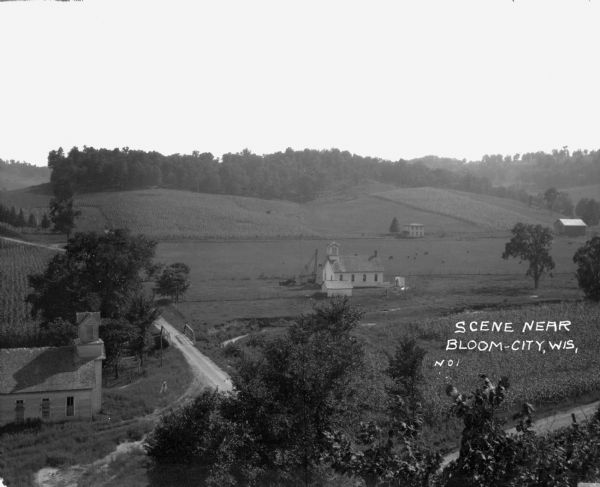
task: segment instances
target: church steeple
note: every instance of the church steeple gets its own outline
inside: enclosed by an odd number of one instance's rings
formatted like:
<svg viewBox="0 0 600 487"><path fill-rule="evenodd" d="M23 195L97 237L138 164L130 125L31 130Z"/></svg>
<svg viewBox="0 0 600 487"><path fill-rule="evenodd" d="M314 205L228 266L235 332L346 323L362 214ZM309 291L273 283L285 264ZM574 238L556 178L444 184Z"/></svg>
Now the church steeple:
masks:
<svg viewBox="0 0 600 487"><path fill-rule="evenodd" d="M339 260L339 249L340 247L338 243L334 241L334 242L329 243L327 247L327 254L328 260L334 262Z"/></svg>

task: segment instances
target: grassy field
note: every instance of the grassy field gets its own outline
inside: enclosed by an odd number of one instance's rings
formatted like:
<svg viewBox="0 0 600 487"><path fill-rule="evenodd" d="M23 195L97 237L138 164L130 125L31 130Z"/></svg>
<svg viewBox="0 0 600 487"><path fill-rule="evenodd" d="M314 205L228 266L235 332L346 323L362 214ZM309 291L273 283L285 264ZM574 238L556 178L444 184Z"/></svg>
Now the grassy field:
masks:
<svg viewBox="0 0 600 487"><path fill-rule="evenodd" d="M550 227L559 215L548 211L529 207L519 202L502 198L436 188L404 188L398 190L376 193L378 197L399 203L406 206L434 213L443 216L459 219L464 222L471 223L483 229L496 230L507 230L519 222L535 224L540 223Z"/></svg>
<svg viewBox="0 0 600 487"><path fill-rule="evenodd" d="M28 187L34 185L40 185L48 182L50 178L50 172L49 168L40 167L35 170L35 174L22 174L18 171L16 171L12 168L0 167L0 192L15 190Z"/></svg>
<svg viewBox="0 0 600 487"><path fill-rule="evenodd" d="M480 234L487 230L473 223L400 204L394 201L384 199L371 195L361 195L348 199L323 199L304 204L305 218L308 225L321 235L348 236L367 236L387 234L392 220L395 216L401 224L416 222L424 224L428 235L443 236L454 236L468 234Z"/></svg>
<svg viewBox="0 0 600 487"><path fill-rule="evenodd" d="M36 328L29 315L29 307L24 300L29 291L27 278L29 274L42 272L46 264L55 253L52 251L13 243L0 240L0 333L18 331L26 333Z"/></svg>
<svg viewBox="0 0 600 487"><path fill-rule="evenodd" d="M32 484L32 475L44 466L57 467L90 463L110 453L120 442L140 439L144 434L152 429L154 419L144 416L173 402L184 393L191 381L191 373L182 355L176 349L166 349L163 358L165 364L161 368L158 355L148 358L146 371L143 375L123 373L123 377L129 377L130 381L112 381L109 377L107 387L103 391L103 404L102 413L97 416L94 421L76 421L43 425L38 428L12 433L0 429L0 471L4 479L12 486L27 486ZM160 396L159 391L163 380L168 381L168 392Z"/></svg>
<svg viewBox="0 0 600 487"><path fill-rule="evenodd" d="M592 185L588 185L568 188L562 188L559 190L566 192L570 196L573 201L574 205L576 205L580 199L584 198L600 200L600 184L596 184Z"/></svg>

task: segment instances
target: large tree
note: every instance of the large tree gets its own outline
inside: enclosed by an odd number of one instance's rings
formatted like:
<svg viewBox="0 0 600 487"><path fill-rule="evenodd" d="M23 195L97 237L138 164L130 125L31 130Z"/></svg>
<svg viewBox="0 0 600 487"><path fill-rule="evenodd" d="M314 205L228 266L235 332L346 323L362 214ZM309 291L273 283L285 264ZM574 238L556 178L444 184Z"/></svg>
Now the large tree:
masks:
<svg viewBox="0 0 600 487"><path fill-rule="evenodd" d="M175 263L166 267L163 271L157 282L156 292L161 295L170 297L178 302L181 295L183 295L187 290L190 284L189 279L190 268L185 263Z"/></svg>
<svg viewBox="0 0 600 487"><path fill-rule="evenodd" d="M580 248L575 253L573 260L577 265L577 269L576 273L578 281L579 287L583 289L586 297L595 301L600 301L600 237L596 236L589 240Z"/></svg>
<svg viewBox="0 0 600 487"><path fill-rule="evenodd" d="M65 199L59 199L56 197L50 201L50 218L53 224L54 231L66 234L69 239L75 225L75 218L80 215L80 211L73 208L73 199L72 197Z"/></svg>
<svg viewBox="0 0 600 487"><path fill-rule="evenodd" d="M151 327L159 314L158 310L154 306L152 301L140 293L134 297L131 301L130 307L125 317L131 325L132 329L132 335L130 343L131 350L138 356L140 367L144 366L145 355L152 347Z"/></svg>
<svg viewBox="0 0 600 487"><path fill-rule="evenodd" d="M513 236L510 241L506 243L502 258L507 259L510 257L518 258L529 263L529 265L526 275L534 278L534 288L538 288L540 277L546 272L552 270L555 266L554 262L550 254L550 250L553 237L551 229L540 225L536 225L517 223L511 231Z"/></svg>
<svg viewBox="0 0 600 487"><path fill-rule="evenodd" d="M544 192L543 197L544 201L545 201L548 208L548 209L553 210L554 206L559 194L558 190L554 187L551 187Z"/></svg>
<svg viewBox="0 0 600 487"><path fill-rule="evenodd" d="M103 365L114 370L114 379L119 378L119 371L121 359L135 334L135 330L129 322L125 320L105 320L99 328L100 338L103 340L106 354L106 360Z"/></svg>
<svg viewBox="0 0 600 487"><path fill-rule="evenodd" d="M102 234L93 233L78 233L68 241L64 254L54 256L43 273L29 276L29 283L34 291L27 296L27 300L32 306L33 317L40 315L45 322L58 318L74 321L77 311L100 311L105 318L119 318L124 316L130 308L132 299L140 290L144 271L151 269L156 243L141 235L133 236L125 228Z"/></svg>
<svg viewBox="0 0 600 487"><path fill-rule="evenodd" d="M585 221L586 224L591 226L596 225L600 222L600 203L594 199L582 198L577 204L575 210L575 214Z"/></svg>

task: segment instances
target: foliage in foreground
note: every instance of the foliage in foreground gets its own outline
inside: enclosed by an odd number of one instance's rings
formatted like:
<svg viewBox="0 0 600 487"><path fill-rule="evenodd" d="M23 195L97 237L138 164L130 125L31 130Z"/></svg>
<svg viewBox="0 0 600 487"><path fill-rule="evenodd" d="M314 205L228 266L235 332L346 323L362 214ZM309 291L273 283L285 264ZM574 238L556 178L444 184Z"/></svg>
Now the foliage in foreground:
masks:
<svg viewBox="0 0 600 487"><path fill-rule="evenodd" d="M445 469L438 485L445 487L517 487L524 486L549 487L576 486L578 481L600 479L600 410L588 424L581 426L574 421L571 427L557 433L539 436L533 431L533 407L526 402L514 417L518 421L515 434L510 434L505 431L502 423L496 416L497 409L504 400L509 384L507 378L502 378L496 386L483 374L483 384L469 395L460 394L456 388L449 385L446 393L454 400L451 411L464 422L459 458Z"/></svg>
<svg viewBox="0 0 600 487"><path fill-rule="evenodd" d="M600 237L596 236L586 242L582 247L578 249L572 260L577 264L577 269L576 274L579 286L584 292L586 297L594 301L600 301Z"/></svg>
<svg viewBox="0 0 600 487"><path fill-rule="evenodd" d="M508 434L497 415L503 408L510 382L505 377L496 385L483 375L483 383L470 394L462 394L452 385L446 391L454 400L449 412L464 424L459 458L442 472L438 472L441 456L425 446L421 436L423 421L422 389L423 383L422 364L424 353L413 340L404 340L388 358L388 405L377 418L356 406L356 396L362 387L351 379L359 375L362 359L362 348L349 333L358 317L343 301L298 321L286 335L270 342L258 340L252 357L241 355L235 382L236 392L228 395L208 391L184 408L166 415L148 439L147 450L158 472L167 465L182 464L202 477L203 485L327 485L334 481L342 485L354 485L357 480L368 486L498 487L503 486L575 486L577 481L600 479L600 413L589 424L573 426L555 434L539 436L532 430L533 407L526 403L515 417L518 421L517 434Z"/></svg>
<svg viewBox="0 0 600 487"><path fill-rule="evenodd" d="M410 397L411 387L420 380L422 352L416 349L412 363L401 364L398 360L393 364L394 394L390 394L390 419L380 424L354 422L364 408L360 400L360 386L355 379L363 364L363 348L350 333L361 316L343 300L317 310L313 315L299 319L286 336L258 343L256 357L242 356L234 379L235 393L230 395L207 392L180 410L165 416L147 441L147 453L158 464L184 463L194 467L202 467L207 485L323 485L323 466L340 476L360 478L375 486L382 475L395 481L407 481L412 485L425 485L439 464L439 457L418 443L417 393ZM384 472L376 463L385 451L387 468L397 469L395 473ZM408 384L406 402L400 395ZM413 460L421 462L419 468L414 469ZM397 436L392 439L389 432L393 429ZM413 378L402 378L407 374L413 374Z"/></svg>

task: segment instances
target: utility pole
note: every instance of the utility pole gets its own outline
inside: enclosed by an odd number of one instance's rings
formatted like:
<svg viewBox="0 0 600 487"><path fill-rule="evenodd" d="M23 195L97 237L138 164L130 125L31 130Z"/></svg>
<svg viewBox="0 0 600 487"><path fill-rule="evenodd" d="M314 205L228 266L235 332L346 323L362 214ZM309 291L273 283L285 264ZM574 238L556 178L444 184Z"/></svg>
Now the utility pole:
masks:
<svg viewBox="0 0 600 487"><path fill-rule="evenodd" d="M164 366L163 365L163 330L164 328L161 324L160 335L160 367Z"/></svg>

